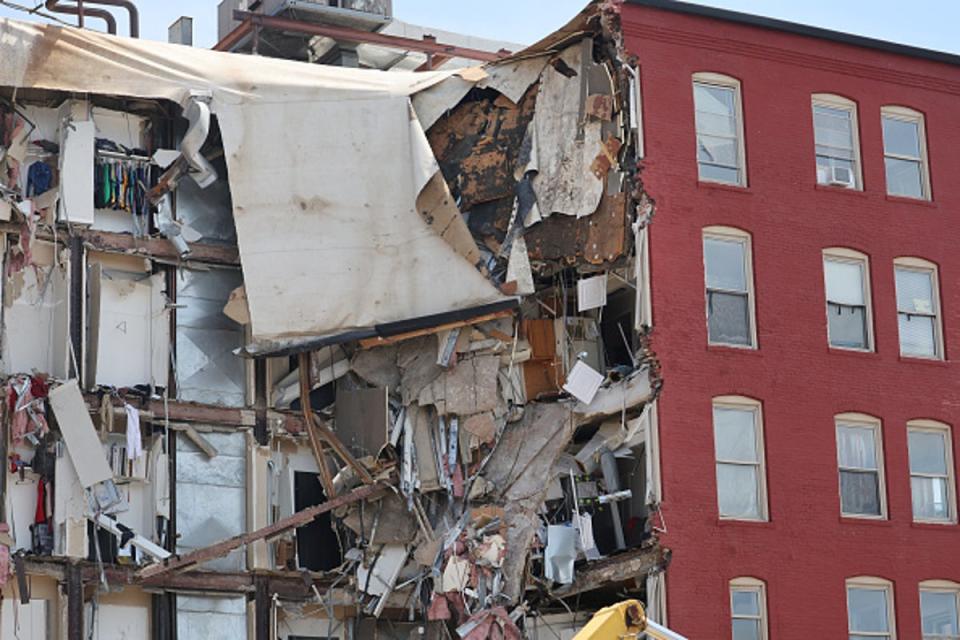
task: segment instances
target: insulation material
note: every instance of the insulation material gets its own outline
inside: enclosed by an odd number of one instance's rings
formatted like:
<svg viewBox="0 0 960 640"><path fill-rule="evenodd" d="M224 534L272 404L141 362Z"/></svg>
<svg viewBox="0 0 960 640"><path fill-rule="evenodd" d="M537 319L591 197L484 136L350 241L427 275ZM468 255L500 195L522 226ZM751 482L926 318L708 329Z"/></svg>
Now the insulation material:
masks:
<svg viewBox="0 0 960 640"><path fill-rule="evenodd" d="M46 372L56 377L65 378L67 373L68 318L68 280L66 266L55 264L53 244L37 241L33 245L32 253L35 266L16 271L4 279L3 294L4 306L3 321L8 329L2 345L2 372L9 374L36 370ZM16 339L12 339L11 327L16 327Z"/></svg>
<svg viewBox="0 0 960 640"><path fill-rule="evenodd" d="M116 271L102 271L98 286L99 310L96 327L91 326L91 331L97 330L97 349L96 382L102 386L129 387L139 384L147 384L165 387L169 360L169 312L166 307L164 276L160 273L152 276L137 275Z"/></svg>
<svg viewBox="0 0 960 640"><path fill-rule="evenodd" d="M88 488L103 481L112 480L113 474L108 464L97 432L93 424L76 380L72 380L52 390L49 395L49 401L82 486Z"/></svg>
<svg viewBox="0 0 960 640"><path fill-rule="evenodd" d="M537 173L534 183L540 215L545 218L557 213L579 217L590 215L598 209L606 180L594 176L591 165L601 149L602 121L588 120L581 125L581 82L586 82L587 66L584 62L582 47L571 47L561 54L562 63L555 63L547 67L542 78L536 113L529 129L532 144L531 157L526 170ZM537 222L528 218L525 223ZM571 71L575 73L571 76L566 75Z"/></svg>
<svg viewBox="0 0 960 640"><path fill-rule="evenodd" d="M218 269L207 271L180 269L177 278L177 296L176 367L178 399L230 406L244 406L246 392L245 362L234 354L234 350L242 347L244 342L244 328L222 312L231 292L243 283L239 271Z"/></svg>
<svg viewBox="0 0 960 640"><path fill-rule="evenodd" d="M199 235L201 241L218 244L235 244L237 239L233 216L232 204L228 181L220 180L205 189L201 189L193 180L184 180L179 183L176 193L176 214L178 219ZM226 164L221 157L212 162L219 176L226 175Z"/></svg>
<svg viewBox="0 0 960 640"><path fill-rule="evenodd" d="M176 513L178 532L177 554L181 554L204 547L246 531L246 436L244 432L221 433L209 432L202 435L218 450L218 455L211 460L183 434L178 432L176 440L177 456L175 487L176 493ZM241 548L222 558L201 565L207 570L240 571L246 569L245 556Z"/></svg>
<svg viewBox="0 0 960 640"><path fill-rule="evenodd" d="M196 596L178 594L176 598L176 637L180 640L207 640L211 638L247 638L247 609L245 596L236 597Z"/></svg>
<svg viewBox="0 0 960 640"><path fill-rule="evenodd" d="M90 31L3 20L0 24L0 85L184 101L192 91L212 93L211 108L218 119L225 147L237 234L251 310L253 339L265 349L289 340L336 333L502 301L501 293L427 224L416 210L416 197L439 170L420 123L411 111L410 96L448 77L449 73L379 73L255 57L246 57L150 41L118 38ZM458 287L435 287L437 272L458 283ZM390 158L394 161L369 163L367 158ZM321 173L307 168L325 166Z"/></svg>

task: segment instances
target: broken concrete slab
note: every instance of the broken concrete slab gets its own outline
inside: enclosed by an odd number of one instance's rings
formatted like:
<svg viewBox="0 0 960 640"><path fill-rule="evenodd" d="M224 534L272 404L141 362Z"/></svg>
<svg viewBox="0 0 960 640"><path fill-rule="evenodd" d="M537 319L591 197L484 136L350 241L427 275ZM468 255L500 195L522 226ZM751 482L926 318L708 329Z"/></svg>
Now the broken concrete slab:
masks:
<svg viewBox="0 0 960 640"><path fill-rule="evenodd" d="M497 376L499 369L499 356L478 356L461 360L453 369L446 371L421 391L418 401L421 406L434 405L441 415L469 415L497 409Z"/></svg>

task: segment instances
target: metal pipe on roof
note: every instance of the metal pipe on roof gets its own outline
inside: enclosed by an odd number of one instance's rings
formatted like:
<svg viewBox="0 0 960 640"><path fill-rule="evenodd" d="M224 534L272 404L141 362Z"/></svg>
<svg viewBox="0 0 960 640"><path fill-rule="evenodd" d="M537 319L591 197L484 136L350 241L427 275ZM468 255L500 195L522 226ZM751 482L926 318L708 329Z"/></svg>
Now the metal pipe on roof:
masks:
<svg viewBox="0 0 960 640"><path fill-rule="evenodd" d="M128 11L130 20L129 33L130 37L139 38L139 12L135 4L130 0L82 0L88 4L93 4L114 6L123 8Z"/></svg>
<svg viewBox="0 0 960 640"><path fill-rule="evenodd" d="M100 9L82 8L82 16L102 19L106 22L107 30L110 34L117 34L117 26L115 18L110 12ZM45 0L45 8L52 12L68 15L81 16L81 9L77 6L64 3L63 0ZM85 1L90 2L90 0Z"/></svg>

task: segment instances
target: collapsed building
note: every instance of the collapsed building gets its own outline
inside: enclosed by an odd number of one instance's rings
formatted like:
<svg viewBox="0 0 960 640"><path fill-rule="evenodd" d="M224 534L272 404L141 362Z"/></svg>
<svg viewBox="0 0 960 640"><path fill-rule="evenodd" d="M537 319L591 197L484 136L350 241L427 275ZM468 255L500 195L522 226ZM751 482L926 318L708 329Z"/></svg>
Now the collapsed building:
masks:
<svg viewBox="0 0 960 640"><path fill-rule="evenodd" d="M651 345L645 246L653 205L638 175L637 77L622 48L617 3L598 0L560 31L523 51L478 68L419 73L342 69L111 37L83 30L0 21L1 218L5 235L2 362L5 384L0 565L0 636L23 638L488 638L553 637L587 620L591 611L629 594L653 602L669 553L658 542L656 425L647 409L662 385Z"/></svg>

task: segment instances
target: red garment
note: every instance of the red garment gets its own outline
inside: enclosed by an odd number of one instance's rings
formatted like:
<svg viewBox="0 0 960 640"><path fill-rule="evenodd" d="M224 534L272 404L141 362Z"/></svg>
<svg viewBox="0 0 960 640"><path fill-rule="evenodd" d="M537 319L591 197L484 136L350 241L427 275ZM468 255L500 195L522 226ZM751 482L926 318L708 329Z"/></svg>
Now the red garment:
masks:
<svg viewBox="0 0 960 640"><path fill-rule="evenodd" d="M37 498L37 503L34 524L43 524L47 523L46 496L46 481L41 477L38 481Z"/></svg>

